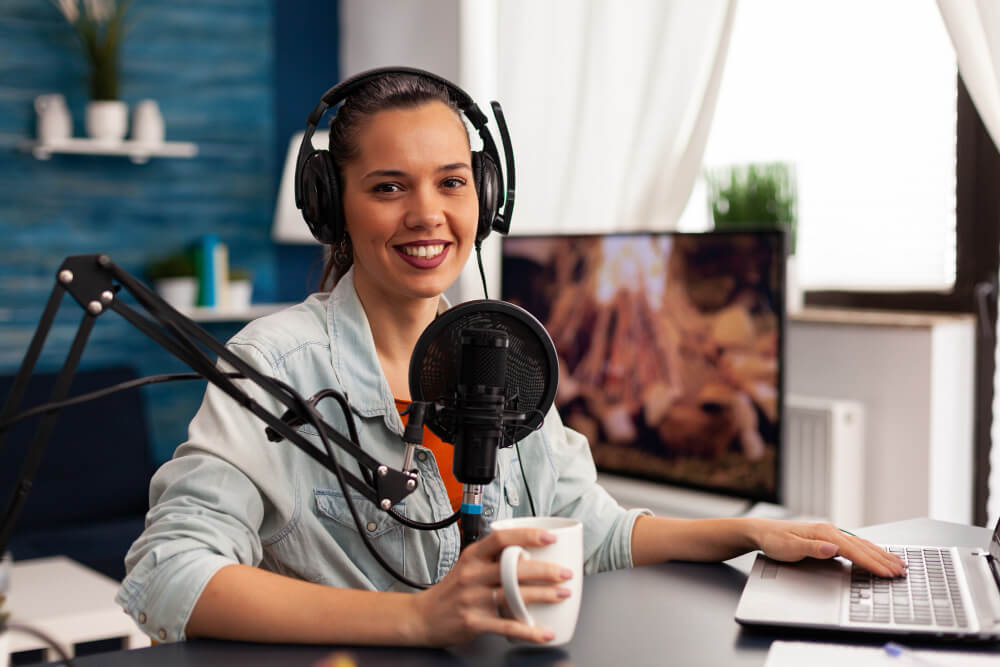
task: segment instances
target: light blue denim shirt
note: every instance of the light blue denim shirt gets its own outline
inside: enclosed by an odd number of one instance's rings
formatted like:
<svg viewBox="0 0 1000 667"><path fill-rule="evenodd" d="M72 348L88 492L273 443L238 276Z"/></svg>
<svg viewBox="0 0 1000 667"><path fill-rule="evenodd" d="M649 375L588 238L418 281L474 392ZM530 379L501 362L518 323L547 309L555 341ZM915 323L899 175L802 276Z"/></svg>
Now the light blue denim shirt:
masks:
<svg viewBox="0 0 1000 667"><path fill-rule="evenodd" d="M126 556L127 575L115 599L148 635L161 641L181 640L194 605L208 581L221 567L239 562L316 583L357 589L411 591L384 570L364 547L335 476L293 444L268 442L262 422L217 388L209 384L201 407L189 426L189 437L152 478L146 528ZM398 469L403 464L402 423L378 359L370 327L349 272L331 293L314 294L301 304L252 322L228 342L228 348L259 371L288 383L306 397L328 387L345 393L355 416L361 446L379 461ZM635 517L645 511L622 509L598 483L587 440L564 426L553 409L540 429L518 444L537 514L576 517L584 523L585 571L592 572L631 566L631 535ZM383 558L410 579L428 583L439 581L456 563L461 546L457 524L439 531L420 531L404 527L352 490L363 525ZM515 448L499 451L497 478L484 489L483 510L486 521L530 514ZM419 448L414 461L419 473L420 486L395 509L420 522L439 521L453 513L436 461L429 449ZM280 416L284 407L244 379L241 386L264 407ZM320 412L329 423L348 432L334 400L321 401ZM339 461L359 477L359 468L351 457L340 451ZM320 447L320 441L311 425L299 429Z"/></svg>

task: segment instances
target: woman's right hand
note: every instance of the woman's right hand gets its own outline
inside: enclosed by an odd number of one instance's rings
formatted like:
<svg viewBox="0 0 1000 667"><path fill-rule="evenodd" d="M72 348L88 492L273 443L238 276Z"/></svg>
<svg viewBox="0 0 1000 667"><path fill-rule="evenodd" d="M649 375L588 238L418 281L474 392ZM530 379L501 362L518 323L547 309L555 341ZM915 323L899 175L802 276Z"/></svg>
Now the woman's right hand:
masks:
<svg viewBox="0 0 1000 667"><path fill-rule="evenodd" d="M552 544L557 537L537 527L496 531L465 549L452 569L439 583L413 596L413 611L418 630L418 641L429 646L446 646L464 642L484 633L495 633L509 638L541 643L551 640L555 636L549 629L530 626L518 620L499 616L498 606L504 599L500 575L499 557L507 546L538 547ZM570 571L552 563L522 559L518 565L518 578L522 596L526 604L542 602L557 603L570 596L570 589L557 585L573 577Z"/></svg>

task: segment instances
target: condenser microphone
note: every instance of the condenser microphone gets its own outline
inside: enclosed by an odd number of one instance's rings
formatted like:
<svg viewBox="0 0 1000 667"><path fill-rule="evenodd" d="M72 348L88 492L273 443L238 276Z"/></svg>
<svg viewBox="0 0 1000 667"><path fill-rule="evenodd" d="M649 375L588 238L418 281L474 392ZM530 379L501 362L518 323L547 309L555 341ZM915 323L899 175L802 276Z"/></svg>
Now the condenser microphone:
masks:
<svg viewBox="0 0 1000 667"><path fill-rule="evenodd" d="M496 474L497 451L502 446L505 400L504 394L509 340L507 334L501 330L470 327L462 330L459 373L455 404L456 438L454 444L453 472L457 480L463 483L463 495L460 509L463 543L468 544L479 539L481 528L483 485L491 482Z"/></svg>
<svg viewBox="0 0 1000 667"><path fill-rule="evenodd" d="M412 400L430 402L434 407L428 413L426 426L443 441L454 444L453 471L457 480L464 485L461 510L463 548L480 537L483 488L496 478L497 449L513 445L541 426L544 416L554 401L558 375L558 365L554 343L542 325L527 311L510 303L494 300L477 300L455 306L436 318L421 335L415 347L410 366L409 381Z"/></svg>
<svg viewBox="0 0 1000 667"><path fill-rule="evenodd" d="M507 334L501 330L470 327L462 331L459 376L455 408L456 434L453 470L457 479L464 484L488 484L495 476L497 449L502 446L507 356L509 341Z"/></svg>

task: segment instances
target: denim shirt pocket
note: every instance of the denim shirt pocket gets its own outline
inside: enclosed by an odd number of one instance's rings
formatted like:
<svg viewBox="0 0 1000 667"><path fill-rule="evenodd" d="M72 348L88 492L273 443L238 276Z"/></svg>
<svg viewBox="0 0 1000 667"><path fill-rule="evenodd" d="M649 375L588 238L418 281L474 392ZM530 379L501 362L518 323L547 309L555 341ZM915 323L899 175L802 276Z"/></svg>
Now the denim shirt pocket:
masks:
<svg viewBox="0 0 1000 667"><path fill-rule="evenodd" d="M320 519L354 565L361 570L378 590L387 590L397 584L397 579L376 560L366 547L359 532L363 531L381 557L399 573L405 575L405 560L403 526L384 512L374 507L370 501L354 490L350 491L350 496L362 525L357 525L344 497L343 492L339 490L316 488L314 492L315 500L315 510ZM405 503L400 503L393 508L405 517Z"/></svg>
<svg viewBox="0 0 1000 667"><path fill-rule="evenodd" d="M519 507L521 503L521 484L519 463L516 455L510 450L501 450L498 462L498 474L496 479L489 489L493 492L491 500L496 508L495 516L490 519L506 519L515 517L519 515Z"/></svg>

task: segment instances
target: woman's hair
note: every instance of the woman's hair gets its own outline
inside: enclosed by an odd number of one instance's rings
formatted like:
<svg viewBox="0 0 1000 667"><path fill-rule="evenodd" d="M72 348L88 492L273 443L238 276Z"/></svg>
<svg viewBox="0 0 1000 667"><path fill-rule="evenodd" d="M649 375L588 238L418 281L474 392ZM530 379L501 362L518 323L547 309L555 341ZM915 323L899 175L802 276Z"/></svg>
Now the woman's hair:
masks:
<svg viewBox="0 0 1000 667"><path fill-rule="evenodd" d="M389 73L372 80L350 94L330 121L329 152L336 166L336 175L341 196L336 205L342 205L343 185L343 166L358 155L360 149L358 143L358 133L370 117L381 111L414 108L433 101L440 101L452 109L461 121L462 115L448 87L431 79L417 75L401 73ZM350 268L353 262L353 254L349 236L345 231L342 244L327 247L325 254L325 263L319 289L332 288Z"/></svg>

